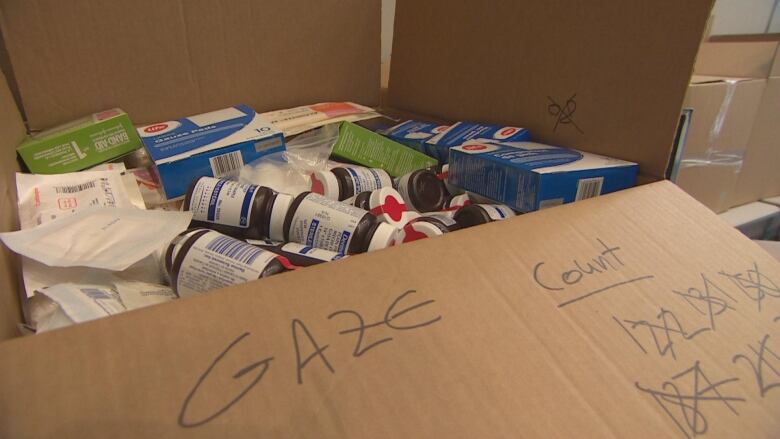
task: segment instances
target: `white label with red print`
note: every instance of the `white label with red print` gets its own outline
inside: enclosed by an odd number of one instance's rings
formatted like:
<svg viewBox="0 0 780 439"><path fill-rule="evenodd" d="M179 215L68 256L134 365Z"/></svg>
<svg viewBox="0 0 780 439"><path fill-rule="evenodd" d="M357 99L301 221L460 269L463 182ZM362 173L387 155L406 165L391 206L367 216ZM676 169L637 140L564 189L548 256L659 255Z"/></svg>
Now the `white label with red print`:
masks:
<svg viewBox="0 0 780 439"><path fill-rule="evenodd" d="M20 225L22 229L33 227L73 213L79 210L93 206L108 207L128 207L132 205L122 180L121 173L116 171L88 171L79 173L49 175L17 174L17 187L19 198L19 209Z"/></svg>
<svg viewBox="0 0 780 439"><path fill-rule="evenodd" d="M138 133L141 137L151 137L160 135L174 130L178 128L181 124L176 121L169 121L145 126L137 129Z"/></svg>
<svg viewBox="0 0 780 439"><path fill-rule="evenodd" d="M496 140L502 140L507 139L513 136L522 130L522 128L507 126L509 127L504 127L498 130L493 136Z"/></svg>
<svg viewBox="0 0 780 439"><path fill-rule="evenodd" d="M470 154L478 154L490 152L497 150L501 147L487 143L481 143L472 141L468 143L458 147L452 148L452 149L461 151Z"/></svg>

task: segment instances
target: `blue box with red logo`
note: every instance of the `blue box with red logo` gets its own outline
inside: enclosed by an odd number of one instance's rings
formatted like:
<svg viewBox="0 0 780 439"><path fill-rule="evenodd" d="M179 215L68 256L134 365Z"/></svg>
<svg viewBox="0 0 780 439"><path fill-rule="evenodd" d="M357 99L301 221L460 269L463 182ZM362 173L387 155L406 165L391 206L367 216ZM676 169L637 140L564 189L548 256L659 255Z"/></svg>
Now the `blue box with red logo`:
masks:
<svg viewBox="0 0 780 439"><path fill-rule="evenodd" d="M636 184L638 165L634 163L566 148L530 142L501 142L480 140L470 142L450 149L450 156L448 182L463 189L505 204L520 212L527 212L593 197L631 187Z"/></svg>
<svg viewBox="0 0 780 439"><path fill-rule="evenodd" d="M447 163L449 156L449 152L450 148L462 145L469 141L478 139L487 140L493 140L505 142L518 142L530 140L530 133L527 129L518 127L493 125L469 122L457 122L445 130L432 137L426 141L429 154L438 159L440 163Z"/></svg>
<svg viewBox="0 0 780 439"><path fill-rule="evenodd" d="M411 119L386 129L377 131L380 134L417 151L438 159L437 154L431 145L427 144L427 140L447 130L450 126L412 120Z"/></svg>
<svg viewBox="0 0 780 439"><path fill-rule="evenodd" d="M202 176L223 177L236 175L243 165L266 155L285 150L284 136L252 109L244 104L219 110L172 121L163 122L144 126L137 129L143 143L155 166L167 199L174 199L184 195L192 181Z"/></svg>

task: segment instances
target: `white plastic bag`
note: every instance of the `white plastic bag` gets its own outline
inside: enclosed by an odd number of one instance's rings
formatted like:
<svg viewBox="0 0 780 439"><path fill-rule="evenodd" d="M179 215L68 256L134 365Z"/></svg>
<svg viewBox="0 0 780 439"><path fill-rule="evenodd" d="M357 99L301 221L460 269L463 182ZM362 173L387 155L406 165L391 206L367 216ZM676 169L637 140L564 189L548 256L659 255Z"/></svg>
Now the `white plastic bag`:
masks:
<svg viewBox="0 0 780 439"><path fill-rule="evenodd" d="M160 248L189 226L192 216L191 212L148 211L132 208L90 208L31 229L0 234L0 238L9 248L18 253L50 266L67 267L82 266L119 271L124 270Z"/></svg>
<svg viewBox="0 0 780 439"><path fill-rule="evenodd" d="M329 160L332 148L338 138L339 130L339 124L332 124L300 135L287 143L286 151L269 155L261 158L242 167L239 177L239 181L268 187L277 191L294 195L310 190L311 185L310 176L312 172L331 169L340 164Z"/></svg>

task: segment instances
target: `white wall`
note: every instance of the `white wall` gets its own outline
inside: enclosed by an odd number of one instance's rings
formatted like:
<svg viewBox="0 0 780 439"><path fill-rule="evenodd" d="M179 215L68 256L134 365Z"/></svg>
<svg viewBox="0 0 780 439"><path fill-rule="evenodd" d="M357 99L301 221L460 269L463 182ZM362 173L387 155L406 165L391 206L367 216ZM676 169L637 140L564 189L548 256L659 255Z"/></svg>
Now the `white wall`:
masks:
<svg viewBox="0 0 780 439"><path fill-rule="evenodd" d="M748 34L760 34L768 32L780 32L780 13L778 5L780 0L717 0L713 10L715 16L712 29L711 35Z"/></svg>
<svg viewBox="0 0 780 439"><path fill-rule="evenodd" d="M393 28L396 0L382 0L382 14L381 21L382 19L381 40L382 52L381 59L383 63L387 62L391 56Z"/></svg>

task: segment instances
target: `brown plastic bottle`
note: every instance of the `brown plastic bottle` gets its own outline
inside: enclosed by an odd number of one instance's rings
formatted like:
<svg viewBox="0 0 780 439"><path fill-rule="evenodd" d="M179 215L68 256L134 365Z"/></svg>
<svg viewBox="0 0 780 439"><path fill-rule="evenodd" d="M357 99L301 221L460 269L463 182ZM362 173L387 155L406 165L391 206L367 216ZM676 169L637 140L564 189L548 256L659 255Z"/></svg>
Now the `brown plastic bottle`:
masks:
<svg viewBox="0 0 780 439"><path fill-rule="evenodd" d="M386 171L376 168L370 168L358 166L343 166L324 171L318 171L311 174L311 191L324 196L330 199L341 201L366 191L372 191L384 187L392 187L393 183L392 179Z"/></svg>
<svg viewBox="0 0 780 439"><path fill-rule="evenodd" d="M515 216L515 213L507 206L500 204L470 204L460 209L455 213L453 218L461 228L465 228L500 220Z"/></svg>
<svg viewBox="0 0 780 439"><path fill-rule="evenodd" d="M204 229L189 230L181 235L179 240L172 241L166 254L170 254L171 264L169 274L172 289L180 297L192 296L215 289L243 283L287 271L284 261L276 254L212 230ZM166 264L169 259L166 255Z"/></svg>
<svg viewBox="0 0 780 439"><path fill-rule="evenodd" d="M195 180L187 191L182 209L193 212L191 227L200 227L212 229L236 238L281 240L281 229L274 229L270 226L275 215L283 218L292 200L292 196L278 192L266 187L240 183L234 181L203 176Z"/></svg>
<svg viewBox="0 0 780 439"><path fill-rule="evenodd" d="M376 217L365 210L309 192L303 192L294 199L289 209L283 225L284 241L294 242L343 254L352 254L381 249L394 244L396 229L378 221Z"/></svg>

